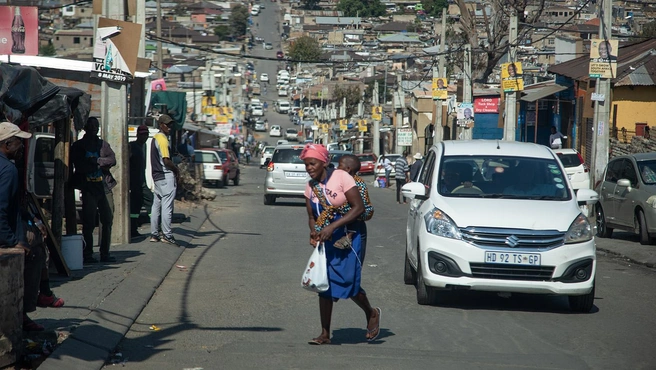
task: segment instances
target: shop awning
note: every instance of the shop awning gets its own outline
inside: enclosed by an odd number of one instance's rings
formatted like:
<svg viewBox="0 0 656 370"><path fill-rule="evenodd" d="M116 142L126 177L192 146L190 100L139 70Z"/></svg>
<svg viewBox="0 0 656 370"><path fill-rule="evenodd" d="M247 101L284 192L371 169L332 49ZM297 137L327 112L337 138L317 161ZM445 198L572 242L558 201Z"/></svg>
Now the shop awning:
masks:
<svg viewBox="0 0 656 370"><path fill-rule="evenodd" d="M521 97L522 101L530 102L534 102L537 100L542 99L549 96L562 91L566 90L568 87L556 84L552 84L554 85L550 85L533 89L528 90L524 90L525 95Z"/></svg>
<svg viewBox="0 0 656 370"><path fill-rule="evenodd" d="M206 134L219 137L226 136L219 133L205 128L203 128L190 123L185 123L182 128L185 130L193 132L200 132L198 133Z"/></svg>

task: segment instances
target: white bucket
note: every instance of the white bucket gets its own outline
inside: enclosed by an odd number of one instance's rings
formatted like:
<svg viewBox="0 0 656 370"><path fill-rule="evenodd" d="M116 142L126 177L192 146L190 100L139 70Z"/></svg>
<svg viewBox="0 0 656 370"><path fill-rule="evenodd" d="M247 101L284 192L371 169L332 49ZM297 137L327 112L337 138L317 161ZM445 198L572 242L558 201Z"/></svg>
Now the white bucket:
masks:
<svg viewBox="0 0 656 370"><path fill-rule="evenodd" d="M83 247L84 243L82 235L66 235L62 236L61 251L64 259L70 270L79 270L83 269Z"/></svg>

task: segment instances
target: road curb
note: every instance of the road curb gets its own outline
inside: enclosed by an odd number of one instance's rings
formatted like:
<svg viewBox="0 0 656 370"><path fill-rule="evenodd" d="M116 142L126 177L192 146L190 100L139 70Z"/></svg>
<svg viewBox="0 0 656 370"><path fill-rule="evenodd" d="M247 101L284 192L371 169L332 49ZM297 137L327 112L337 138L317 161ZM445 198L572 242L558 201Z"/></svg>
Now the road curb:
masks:
<svg viewBox="0 0 656 370"><path fill-rule="evenodd" d="M70 369L77 370L94 370L101 369L136 319L150 300L155 292L186 248L162 244L157 244L157 253L149 253L136 269L122 281L86 319L42 364L38 369L47 370ZM201 205L192 211L176 237L182 246L187 245L208 217L207 206Z"/></svg>
<svg viewBox="0 0 656 370"><path fill-rule="evenodd" d="M602 251L616 257L622 258L626 260L631 263L643 266L650 268L656 268L656 263L642 261L632 258L632 257L617 251L612 250L607 248L597 246L596 248L598 251Z"/></svg>

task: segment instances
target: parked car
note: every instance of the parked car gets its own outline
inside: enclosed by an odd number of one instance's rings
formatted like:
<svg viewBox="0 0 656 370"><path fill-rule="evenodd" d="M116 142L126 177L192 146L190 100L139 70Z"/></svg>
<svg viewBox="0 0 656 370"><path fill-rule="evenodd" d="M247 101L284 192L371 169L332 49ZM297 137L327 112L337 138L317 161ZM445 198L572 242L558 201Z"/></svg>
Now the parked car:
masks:
<svg viewBox="0 0 656 370"><path fill-rule="evenodd" d="M272 125L270 130L269 135L272 137L282 137L281 127L278 125Z"/></svg>
<svg viewBox="0 0 656 370"><path fill-rule="evenodd" d="M233 151L225 149L209 148L202 148L195 151L194 159L195 163L202 163L203 167L203 182L211 182L217 187L222 187L227 185L229 180L232 180L235 186L239 184L240 171L237 159Z"/></svg>
<svg viewBox="0 0 656 370"><path fill-rule="evenodd" d="M265 42L264 45L264 49L267 50L272 50L273 48L272 44L268 42Z"/></svg>
<svg viewBox="0 0 656 370"><path fill-rule="evenodd" d="M262 132L266 131L266 127L264 122L260 120L257 120L255 123L254 130L258 132Z"/></svg>
<svg viewBox="0 0 656 370"><path fill-rule="evenodd" d="M261 168L265 166L266 160L271 158L275 148L274 146L266 146L262 149L262 153L260 159L260 168Z"/></svg>
<svg viewBox="0 0 656 370"><path fill-rule="evenodd" d="M392 166L392 170L390 174L390 178L393 179L395 176L395 171L394 167L395 167L396 160L402 156L401 154L385 154L378 157L375 167L375 177L385 177L385 169L383 163L384 157L387 157L391 162Z"/></svg>
<svg viewBox="0 0 656 370"><path fill-rule="evenodd" d="M270 161L266 162L267 168L267 172L264 185L264 205L273 205L278 197L290 197L303 198L306 185L310 176L306 173L304 161L299 158L304 145L280 145L275 148Z"/></svg>
<svg viewBox="0 0 656 370"><path fill-rule="evenodd" d="M361 167L359 173L362 174L375 174L375 164L377 160L377 156L373 153L363 153L357 155L361 163Z"/></svg>
<svg viewBox="0 0 656 370"><path fill-rule="evenodd" d="M296 128L287 128L285 131L285 136L286 140L291 141L298 141L298 132Z"/></svg>
<svg viewBox="0 0 656 370"><path fill-rule="evenodd" d="M287 145L291 143L287 140L281 139L283 140L279 140L276 142L276 146L283 145Z"/></svg>
<svg viewBox="0 0 656 370"><path fill-rule="evenodd" d="M579 189L576 196L565 176L565 169L552 151L547 147L530 143L475 140L471 141L443 141L430 148L417 182L408 183L401 188L404 195L412 200L408 212L404 277L405 284L416 284L418 304L435 304L439 302L439 292L443 289L555 295L568 296L571 311L589 312L594 305L596 263L595 244L592 226L579 209L578 201L593 205L598 199L597 193L590 189ZM494 173L489 180L482 175L481 163L493 163Z"/></svg>
<svg viewBox="0 0 656 370"><path fill-rule="evenodd" d="M574 149L552 149L556 154L565 168L566 173L571 184L575 191L582 188L590 188L590 175L588 167L580 153Z"/></svg>
<svg viewBox="0 0 656 370"><path fill-rule="evenodd" d="M252 105L251 108L251 115L260 117L263 116L264 116L264 109L262 105Z"/></svg>
<svg viewBox="0 0 656 370"><path fill-rule="evenodd" d="M263 82L269 82L269 77L267 73L261 73L260 76L260 81Z"/></svg>
<svg viewBox="0 0 656 370"><path fill-rule="evenodd" d="M640 153L615 157L606 166L603 179L596 188L599 195L599 202L595 205L597 228L597 236L601 237L610 238L614 229L620 229L630 232L638 233L641 245L654 244L656 236L656 152L650 153Z"/></svg>

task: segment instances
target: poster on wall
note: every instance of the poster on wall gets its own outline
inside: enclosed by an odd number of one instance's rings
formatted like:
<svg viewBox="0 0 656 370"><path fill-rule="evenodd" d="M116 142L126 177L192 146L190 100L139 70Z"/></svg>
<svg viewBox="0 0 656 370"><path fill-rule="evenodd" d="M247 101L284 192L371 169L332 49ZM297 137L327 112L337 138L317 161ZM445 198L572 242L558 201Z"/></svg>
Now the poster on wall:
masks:
<svg viewBox="0 0 656 370"><path fill-rule="evenodd" d="M457 109L457 122L458 126L468 126L474 123L474 105L471 103L460 103Z"/></svg>
<svg viewBox="0 0 656 370"><path fill-rule="evenodd" d="M609 40L591 39L590 52L589 77L594 78L613 78L616 76L617 64L617 58L618 40Z"/></svg>
<svg viewBox="0 0 656 370"><path fill-rule="evenodd" d="M448 98L447 83L447 78L432 78L432 96L433 100L444 100Z"/></svg>
<svg viewBox="0 0 656 370"><path fill-rule="evenodd" d="M93 58L94 62L91 77L104 80L121 83L126 83L131 82L136 72L137 62L137 55L139 43L139 39L134 37L135 34L141 34L141 25L134 23L103 18L99 18L98 25L96 32Z"/></svg>
<svg viewBox="0 0 656 370"><path fill-rule="evenodd" d="M501 66L501 73L502 85L504 92L510 92L523 91L524 89L523 73L522 64L519 62L512 63L503 63Z"/></svg>
<svg viewBox="0 0 656 370"><path fill-rule="evenodd" d="M0 55L38 55L39 50L38 27L38 11L37 7L20 6L0 6Z"/></svg>

